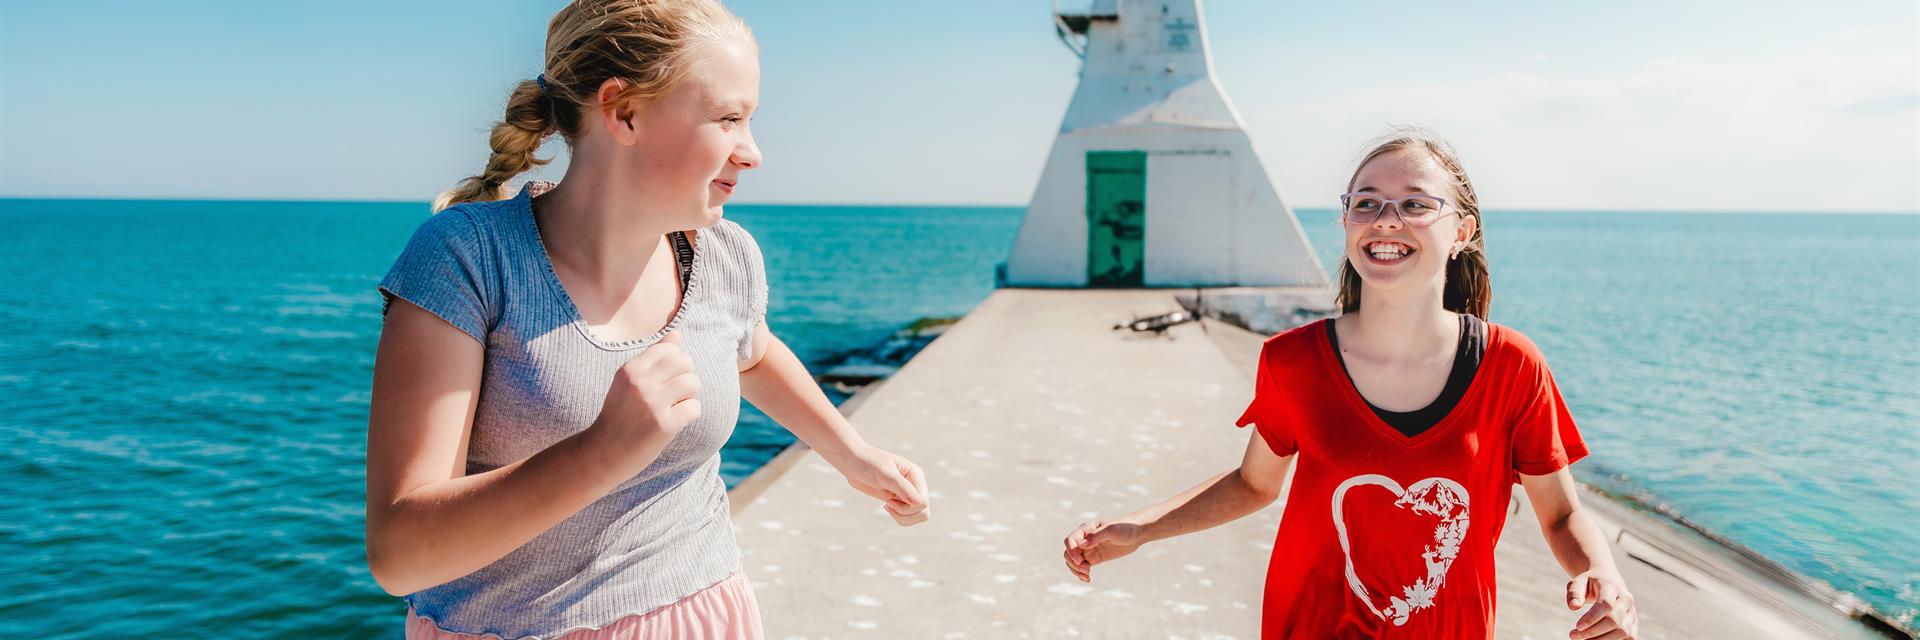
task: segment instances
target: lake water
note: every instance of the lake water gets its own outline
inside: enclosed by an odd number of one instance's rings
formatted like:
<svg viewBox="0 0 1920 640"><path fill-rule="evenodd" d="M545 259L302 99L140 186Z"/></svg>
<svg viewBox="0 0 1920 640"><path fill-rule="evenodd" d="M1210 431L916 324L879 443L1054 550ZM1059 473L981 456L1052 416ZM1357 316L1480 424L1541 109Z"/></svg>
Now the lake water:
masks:
<svg viewBox="0 0 1920 640"><path fill-rule="evenodd" d="M397 635L405 608L371 581L362 548L365 419L380 304L373 287L426 211L422 204L354 203L0 200L0 412L0 576L0 632L65 637L101 635L370 637ZM1486 224L1494 287L1493 320L1527 332L1544 350L1595 454L1576 468L1581 476L1649 493L1711 529L1899 617L1920 609L1920 500L1908 485L1920 472L1920 276L1920 216L1492 212ZM1018 208L734 206L727 212L761 241L771 277L770 326L815 368L922 317L962 314L987 296L1021 217ZM727 480L736 482L792 439L750 409L724 455ZM1341 232L1329 211L1300 213L1325 265L1335 264Z"/></svg>

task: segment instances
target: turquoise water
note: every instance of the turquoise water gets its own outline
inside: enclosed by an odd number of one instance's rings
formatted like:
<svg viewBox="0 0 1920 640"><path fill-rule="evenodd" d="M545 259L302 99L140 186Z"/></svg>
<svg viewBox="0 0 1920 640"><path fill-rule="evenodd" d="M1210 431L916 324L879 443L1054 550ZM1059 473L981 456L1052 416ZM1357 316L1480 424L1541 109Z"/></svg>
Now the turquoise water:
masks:
<svg viewBox="0 0 1920 640"><path fill-rule="evenodd" d="M426 211L417 204L0 200L0 366L0 513L0 634L256 637L289 631L334 637L397 636L403 604L379 591L365 569L362 545L364 427L379 304L372 287ZM1920 609L1920 501L1906 487L1920 460L1920 305L1911 304L1920 270L1920 217L1691 214L1511 213L1490 215L1488 235L1495 279L1494 320L1520 328L1543 346L1597 454L1580 471L1643 488L1715 530L1895 614ZM922 316L960 314L985 297L1019 221L1018 208L738 207L728 211L763 244L772 280L771 325L816 367ZM728 479L740 478L790 439L751 410L726 454ZM1325 211L1301 215L1328 265L1338 250L1339 229Z"/></svg>

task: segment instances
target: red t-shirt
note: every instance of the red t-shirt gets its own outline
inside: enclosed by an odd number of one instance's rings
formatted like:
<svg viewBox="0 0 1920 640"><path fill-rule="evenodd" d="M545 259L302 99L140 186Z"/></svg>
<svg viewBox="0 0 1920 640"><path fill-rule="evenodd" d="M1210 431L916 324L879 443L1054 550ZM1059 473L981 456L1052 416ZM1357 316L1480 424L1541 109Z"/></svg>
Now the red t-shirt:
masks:
<svg viewBox="0 0 1920 640"><path fill-rule="evenodd" d="M1513 330L1490 324L1486 353L1464 397L1441 422L1410 438L1380 420L1353 386L1327 340L1327 320L1294 329L1266 340L1259 363L1254 398L1238 425L1253 425L1277 455L1299 454L1270 563L1264 597L1262 636L1268 638L1325 640L1331 638L1492 638L1496 593L1495 548L1519 474L1548 475L1588 454L1542 355L1528 338Z"/></svg>

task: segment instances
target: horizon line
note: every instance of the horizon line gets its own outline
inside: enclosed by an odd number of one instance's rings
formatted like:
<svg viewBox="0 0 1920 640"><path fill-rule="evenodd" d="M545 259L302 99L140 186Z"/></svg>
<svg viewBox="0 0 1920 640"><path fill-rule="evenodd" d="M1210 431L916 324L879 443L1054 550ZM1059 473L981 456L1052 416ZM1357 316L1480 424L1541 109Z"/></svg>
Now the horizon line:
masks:
<svg viewBox="0 0 1920 640"><path fill-rule="evenodd" d="M105 202L205 202L228 203L402 204L432 205L430 200L353 199L344 198L166 197L44 195L0 195L0 201L82 201ZM1535 213L1616 213L1639 214L1658 213L1681 214L1754 214L1775 215L1798 214L1827 215L1920 215L1920 210L1840 210L1736 209L1630 208L1615 209L1588 207L1536 207L1516 206L1487 209L1496 212ZM947 208L1024 209L1027 203L949 203L917 202L749 201L728 204L748 207L771 206L874 208ZM1334 202L1323 205L1289 207L1296 210L1331 211L1338 207Z"/></svg>

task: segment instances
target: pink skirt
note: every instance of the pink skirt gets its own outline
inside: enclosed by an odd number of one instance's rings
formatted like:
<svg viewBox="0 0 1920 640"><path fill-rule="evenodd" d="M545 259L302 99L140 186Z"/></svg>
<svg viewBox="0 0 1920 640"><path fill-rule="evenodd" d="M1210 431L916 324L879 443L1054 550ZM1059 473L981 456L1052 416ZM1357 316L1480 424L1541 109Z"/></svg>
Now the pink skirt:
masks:
<svg viewBox="0 0 1920 640"><path fill-rule="evenodd" d="M733 640L760 640L763 636L758 608L749 581L740 573L735 573L724 580L681 600L646 613L626 616L598 629L580 629L561 636L558 640L642 640L655 638ZM408 640L480 640L484 637L439 629L430 619L416 615L409 610L404 637ZM483 636L490 640L497 640L499 636Z"/></svg>

